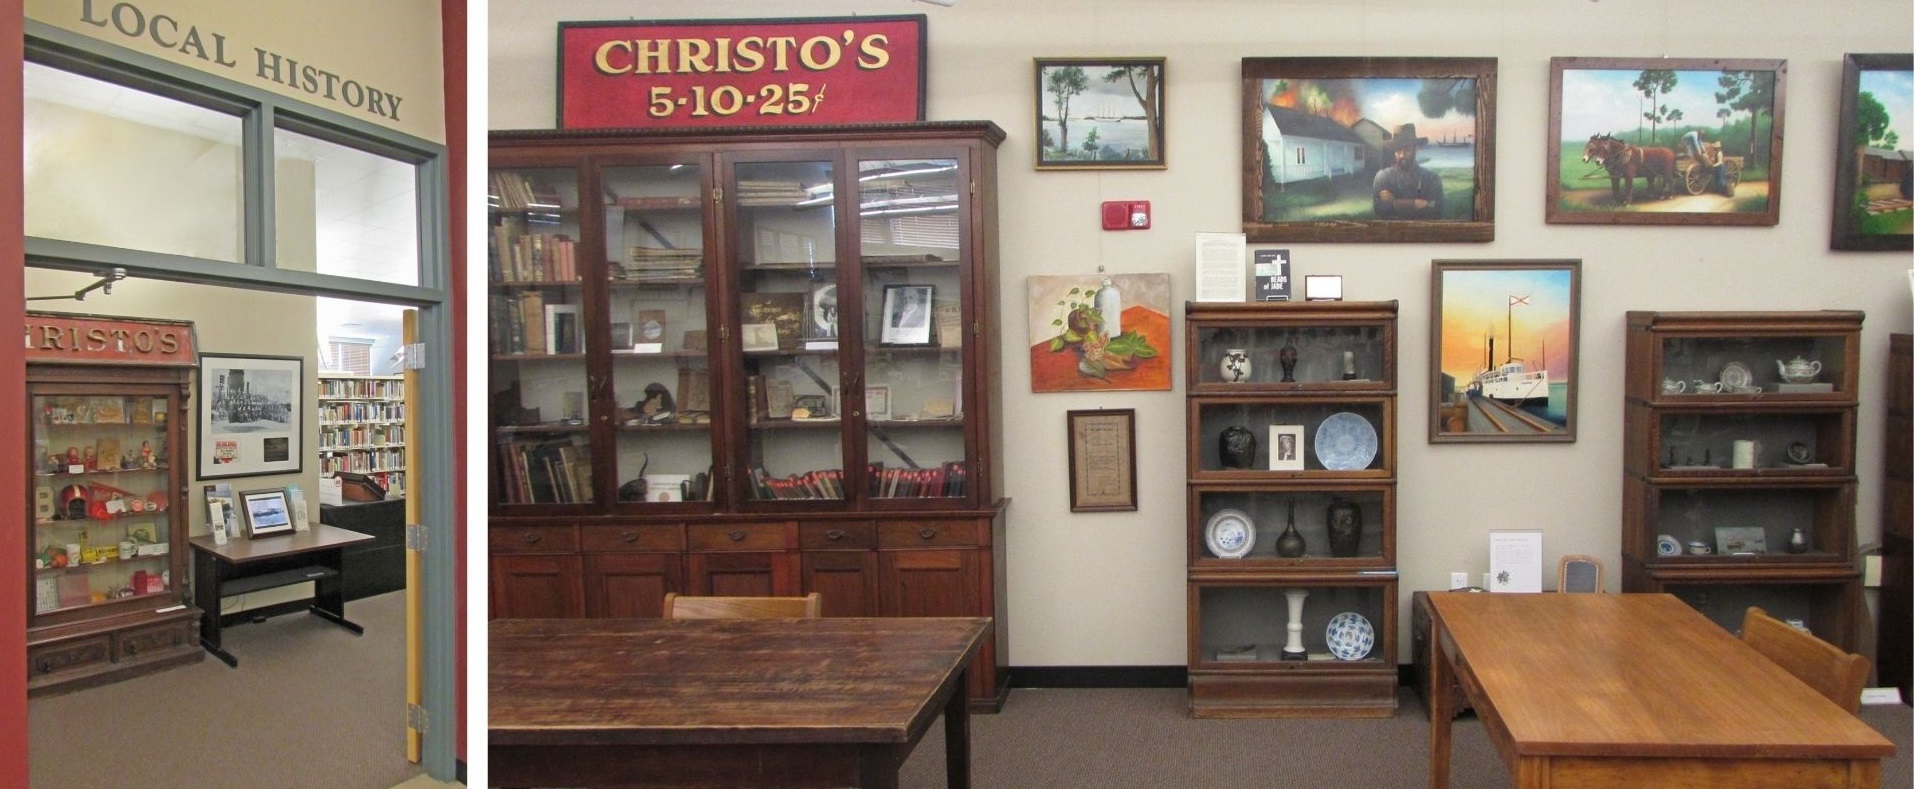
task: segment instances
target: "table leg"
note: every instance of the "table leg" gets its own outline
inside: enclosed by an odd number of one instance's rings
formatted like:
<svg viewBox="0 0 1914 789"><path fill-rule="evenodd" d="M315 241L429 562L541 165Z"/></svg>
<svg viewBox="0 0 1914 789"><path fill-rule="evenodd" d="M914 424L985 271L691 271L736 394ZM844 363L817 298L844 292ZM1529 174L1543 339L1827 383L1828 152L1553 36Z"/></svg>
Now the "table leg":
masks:
<svg viewBox="0 0 1914 789"><path fill-rule="evenodd" d="M1439 622L1432 624L1431 640L1430 683L1431 726L1429 743L1430 760L1429 789L1448 789L1450 781L1452 723L1456 713L1454 693L1450 689L1454 679L1454 665L1444 641L1444 635Z"/></svg>
<svg viewBox="0 0 1914 789"><path fill-rule="evenodd" d="M968 698L968 675L970 670L967 665L958 675L946 702L944 711L947 754L947 788L952 789L968 789L970 785L970 736Z"/></svg>
<svg viewBox="0 0 1914 789"><path fill-rule="evenodd" d="M201 646L230 667L237 667L237 657L222 649L220 618L220 586L222 578L221 567L216 557L205 551L195 549L194 554L194 576L193 593L195 605L200 609L201 619L199 631L199 639Z"/></svg>
<svg viewBox="0 0 1914 789"><path fill-rule="evenodd" d="M339 574L319 579L315 582L313 603L309 606L309 612L358 634L363 634L363 627L346 618L344 610L344 589L342 567L343 548L332 555L326 566Z"/></svg>

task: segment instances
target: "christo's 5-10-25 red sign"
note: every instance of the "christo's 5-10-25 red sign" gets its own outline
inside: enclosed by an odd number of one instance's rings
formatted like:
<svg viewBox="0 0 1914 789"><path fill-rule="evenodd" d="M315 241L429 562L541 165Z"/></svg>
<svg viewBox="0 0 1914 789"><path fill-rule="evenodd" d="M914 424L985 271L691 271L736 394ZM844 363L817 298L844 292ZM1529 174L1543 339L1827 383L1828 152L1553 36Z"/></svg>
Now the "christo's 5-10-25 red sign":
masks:
<svg viewBox="0 0 1914 789"><path fill-rule="evenodd" d="M661 128L872 123L923 120L926 21L924 15L807 19L559 23L559 124L561 128Z"/></svg>

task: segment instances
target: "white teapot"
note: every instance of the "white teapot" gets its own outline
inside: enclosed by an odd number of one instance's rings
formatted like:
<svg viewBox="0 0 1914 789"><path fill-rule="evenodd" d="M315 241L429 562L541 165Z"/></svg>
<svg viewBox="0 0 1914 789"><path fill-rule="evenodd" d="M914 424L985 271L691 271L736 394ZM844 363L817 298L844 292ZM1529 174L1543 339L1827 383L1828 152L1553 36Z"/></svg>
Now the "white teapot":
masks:
<svg viewBox="0 0 1914 789"><path fill-rule="evenodd" d="M1778 375L1787 383L1809 383L1823 370L1820 362L1807 360L1798 355L1788 362L1777 361Z"/></svg>

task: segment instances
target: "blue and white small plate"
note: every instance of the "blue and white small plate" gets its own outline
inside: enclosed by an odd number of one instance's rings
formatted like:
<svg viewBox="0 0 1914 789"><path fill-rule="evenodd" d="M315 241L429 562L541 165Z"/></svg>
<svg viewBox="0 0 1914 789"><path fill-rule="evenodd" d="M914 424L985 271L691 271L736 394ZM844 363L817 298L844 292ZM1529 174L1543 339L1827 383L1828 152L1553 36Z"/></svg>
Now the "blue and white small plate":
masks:
<svg viewBox="0 0 1914 789"><path fill-rule="evenodd" d="M1329 622L1326 631L1326 638L1329 650L1334 657L1340 660L1358 660L1367 656L1375 644L1375 632L1371 623L1363 616L1354 612L1346 612L1335 615Z"/></svg>
<svg viewBox="0 0 1914 789"><path fill-rule="evenodd" d="M1682 543L1671 535L1662 534L1657 537L1657 555L1664 557L1681 555L1682 551Z"/></svg>
<svg viewBox="0 0 1914 789"><path fill-rule="evenodd" d="M1225 509L1217 512L1208 520L1205 532L1206 544L1212 554L1220 558L1233 559L1245 557L1254 547L1256 534L1253 522L1245 512L1235 509Z"/></svg>

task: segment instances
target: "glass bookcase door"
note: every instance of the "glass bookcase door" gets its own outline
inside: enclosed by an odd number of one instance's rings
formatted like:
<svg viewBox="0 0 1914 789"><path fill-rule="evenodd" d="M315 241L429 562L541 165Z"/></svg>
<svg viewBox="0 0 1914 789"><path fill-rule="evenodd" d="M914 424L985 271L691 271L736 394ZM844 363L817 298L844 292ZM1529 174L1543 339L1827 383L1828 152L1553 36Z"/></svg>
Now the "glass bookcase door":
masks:
<svg viewBox="0 0 1914 789"><path fill-rule="evenodd" d="M963 394L963 201L958 160L942 158L868 158L857 161L858 234L865 358L861 403L864 407L869 495L873 498L931 498L964 496L968 472Z"/></svg>
<svg viewBox="0 0 1914 789"><path fill-rule="evenodd" d="M844 405L838 314L837 167L831 160L744 161L736 164L730 193L737 221L734 231L738 326L744 370L746 428L744 497L750 500L846 499L847 493L842 433Z"/></svg>
<svg viewBox="0 0 1914 789"><path fill-rule="evenodd" d="M585 320L578 172L570 168L493 169L490 180L488 265L489 387L494 415L493 502L497 504L588 503L596 500L592 478Z"/></svg>
<svg viewBox="0 0 1914 789"><path fill-rule="evenodd" d="M170 573L174 510L174 471L169 464L167 417L177 411L171 395L126 395L123 389L113 393L32 395L34 506L30 564L34 580L34 614L42 617L127 598L155 597L172 593L177 580Z"/></svg>
<svg viewBox="0 0 1914 789"><path fill-rule="evenodd" d="M609 167L602 171L608 268L609 347L616 433L617 498L622 502L667 503L708 500L712 490L712 415L705 243L707 229L702 198L707 169L696 162Z"/></svg>

